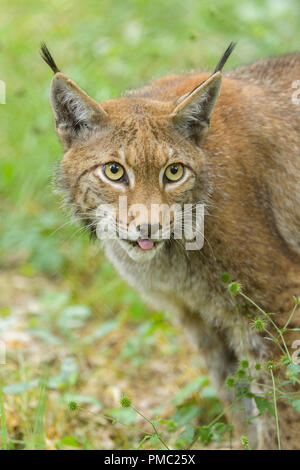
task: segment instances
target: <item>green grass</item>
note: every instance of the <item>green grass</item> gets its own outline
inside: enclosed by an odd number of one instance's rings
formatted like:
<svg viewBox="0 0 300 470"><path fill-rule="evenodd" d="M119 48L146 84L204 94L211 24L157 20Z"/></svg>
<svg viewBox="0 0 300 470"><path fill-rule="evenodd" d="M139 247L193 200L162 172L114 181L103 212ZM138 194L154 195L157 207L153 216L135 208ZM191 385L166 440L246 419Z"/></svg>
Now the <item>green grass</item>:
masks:
<svg viewBox="0 0 300 470"><path fill-rule="evenodd" d="M0 404L1 422L1 426L2 442L2 446L3 450L7 450L8 446L7 445L7 441L8 441L6 424L5 417L4 403L3 402L2 390L0 387Z"/></svg>
<svg viewBox="0 0 300 470"><path fill-rule="evenodd" d="M1 400L2 447L27 448L65 448L70 443L80 448L134 448L144 437L144 423L141 430L130 414L126 417L130 430L125 432L122 426L105 419L104 415L116 416L120 396L126 392L133 398L138 409L154 419L157 413L168 421L162 426L171 427L170 418L178 429L172 443L191 438L190 424L197 413L205 423L221 412L209 384L188 387L197 377L198 357L187 350L177 332L160 313L150 313L137 296L116 274L99 250L61 211L59 198L51 190L51 177L54 164L60 160L62 151L55 135L48 95L51 72L38 55L40 42L46 41L60 68L94 98L99 101L118 96L127 89L139 86L156 77L203 67L212 70L230 40L238 41L238 45L227 67L232 67L267 56L300 49L299 1L249 1L147 0L87 0L83 3L66 0L29 1L23 2L3 0L1 11L0 79L6 82L6 105L0 105L1 148L0 171L0 237L1 277L0 338L12 329L18 333L17 339L8 339L7 365L0 365L0 376L3 393ZM85 409L71 414L67 405L73 396ZM158 364L163 354L169 369L160 375ZM178 398L165 399L162 391L165 386L169 397L176 397L181 390L188 390ZM159 444L149 438L145 444L154 447ZM169 386L165 383L164 374L171 376ZM19 339L22 332L31 340Z"/></svg>
<svg viewBox="0 0 300 470"><path fill-rule="evenodd" d="M85 250L88 242L84 237L75 237L68 243L75 226L55 230L67 220L59 210L58 198L52 194L50 183L53 165L60 159L62 152L54 132L48 94L51 72L38 55L40 42L45 39L62 70L98 101L118 96L128 88L138 86L155 77L202 67L213 68L222 52L232 39L239 43L228 66L235 66L269 55L295 50L299 47L300 33L298 26L299 4L296 0L285 2L264 1L240 2L231 0L211 2L192 0L185 2L176 0L152 1L86 1L83 5L65 0L60 3L56 1L39 2L30 0L24 3L3 1L1 35L2 41L0 78L7 83L7 104L1 106L2 143L1 148L1 208L4 214L1 225L0 253L9 264L11 251L38 269L59 276L78 250Z"/></svg>

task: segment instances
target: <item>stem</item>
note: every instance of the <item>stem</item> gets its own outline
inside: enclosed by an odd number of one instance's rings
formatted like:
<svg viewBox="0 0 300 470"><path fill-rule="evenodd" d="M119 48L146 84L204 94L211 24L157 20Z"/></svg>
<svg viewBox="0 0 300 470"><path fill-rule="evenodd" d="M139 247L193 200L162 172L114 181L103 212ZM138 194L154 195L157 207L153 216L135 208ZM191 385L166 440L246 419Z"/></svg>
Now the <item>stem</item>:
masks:
<svg viewBox="0 0 300 470"><path fill-rule="evenodd" d="M140 450L142 447L145 441L146 442L149 438L148 434L147 436L144 437L140 443L139 443L137 448L136 449L136 450Z"/></svg>
<svg viewBox="0 0 300 470"><path fill-rule="evenodd" d="M269 314L268 314L251 299L241 291L239 291L239 294L248 301L260 311L270 322L274 327L278 334L279 334L284 346L286 354L291 362L291 357L281 331L271 318ZM274 338L272 334L271 336L273 338Z"/></svg>
<svg viewBox="0 0 300 470"><path fill-rule="evenodd" d="M278 445L278 449L281 450L280 439L279 423L278 419L277 406L276 392L274 376L273 373L272 368L269 368L272 379L273 387L273 396L274 404L275 416L277 433Z"/></svg>
<svg viewBox="0 0 300 470"><path fill-rule="evenodd" d="M273 391L273 386L257 382L253 382L251 383L257 386L262 387L269 389ZM287 393L278 389L277 390L277 394L279 394L283 396L284 398L287 394ZM289 392L289 396L295 395L297 397L299 396L299 392ZM259 393L263 394L267 392L258 392L255 394ZM279 383L278 387L282 386Z"/></svg>
<svg viewBox="0 0 300 470"><path fill-rule="evenodd" d="M293 308L292 312L289 318L283 328L283 331L285 331L293 316L299 304L299 300L297 299L295 302L295 304Z"/></svg>
<svg viewBox="0 0 300 470"><path fill-rule="evenodd" d="M269 335L271 339L276 343L274 344L277 344L283 354L287 353L286 352L282 347L279 342L277 338L273 335L272 334L269 330L265 328L265 330Z"/></svg>
<svg viewBox="0 0 300 470"><path fill-rule="evenodd" d="M237 398L226 408L215 418L205 427L209 427L208 428L212 426L229 411L230 411L234 404L239 401L241 400L241 398ZM188 448L188 450L190 450L194 444L195 444L199 437L199 433L197 433L192 442Z"/></svg>
<svg viewBox="0 0 300 470"><path fill-rule="evenodd" d="M133 410L149 423L152 427L154 431L158 438L167 450L170 450L166 443L164 441L160 436L160 435L157 430L156 426L154 425L152 421L142 414L139 410L134 407L132 407Z"/></svg>

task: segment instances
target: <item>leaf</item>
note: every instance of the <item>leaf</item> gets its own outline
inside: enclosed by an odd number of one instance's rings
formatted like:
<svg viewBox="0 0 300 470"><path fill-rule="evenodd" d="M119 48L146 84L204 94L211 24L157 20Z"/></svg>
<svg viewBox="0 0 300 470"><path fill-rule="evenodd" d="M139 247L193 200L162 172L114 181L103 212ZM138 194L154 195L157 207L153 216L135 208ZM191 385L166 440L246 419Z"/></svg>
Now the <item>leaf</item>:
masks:
<svg viewBox="0 0 300 470"><path fill-rule="evenodd" d="M271 415L271 416L275 416L275 413L273 405L266 399L262 397L256 396L254 396L255 401L260 414L260 415L264 415L265 411L268 410Z"/></svg>
<svg viewBox="0 0 300 470"><path fill-rule="evenodd" d="M79 448L80 446L80 445L73 436L64 436L59 442L59 444L71 447Z"/></svg>
<svg viewBox="0 0 300 470"><path fill-rule="evenodd" d="M115 408L108 411L107 414L112 417L118 422L122 424L133 424L135 423L137 418L136 414L132 408Z"/></svg>
<svg viewBox="0 0 300 470"><path fill-rule="evenodd" d="M201 390L200 394L201 398L206 399L215 399L217 398L216 391L213 386L209 385L208 385Z"/></svg>
<svg viewBox="0 0 300 470"><path fill-rule="evenodd" d="M89 307L84 305L75 305L66 308L62 311L57 322L59 328L64 329L69 329L78 328L82 327L90 316L91 315L91 311Z"/></svg>
<svg viewBox="0 0 300 470"><path fill-rule="evenodd" d="M67 357L62 361L61 368L61 375L68 379L69 378L71 374L77 373L78 369L78 366L76 361L74 357Z"/></svg>
<svg viewBox="0 0 300 470"><path fill-rule="evenodd" d="M159 439L157 435L155 433L149 440L149 444L152 446L156 446L159 441Z"/></svg>
<svg viewBox="0 0 300 470"><path fill-rule="evenodd" d="M69 357L64 359L61 365L61 369L59 374L52 377L48 380L48 387L56 389L63 388L66 384L75 385L78 375L78 366L76 361L74 357Z"/></svg>
<svg viewBox="0 0 300 470"><path fill-rule="evenodd" d="M226 424L222 422L216 422L212 427L213 437L214 435L213 440L217 441L221 441L222 435L226 432L230 432L233 430L233 426Z"/></svg>
<svg viewBox="0 0 300 470"><path fill-rule="evenodd" d="M199 437L202 443L208 443L212 440L213 436L213 434L210 427L205 425L198 428L199 433Z"/></svg>
<svg viewBox="0 0 300 470"><path fill-rule="evenodd" d="M224 433L227 428L227 425L225 423L221 422L216 422L212 427L212 431L217 434L220 435Z"/></svg>
<svg viewBox="0 0 300 470"><path fill-rule="evenodd" d="M300 399L296 400L295 399L292 403L292 405L298 412L299 414L300 412Z"/></svg>
<svg viewBox="0 0 300 470"><path fill-rule="evenodd" d="M11 309L9 307L5 307L1 309L0 312L0 317L5 317L10 315L11 313Z"/></svg>
<svg viewBox="0 0 300 470"><path fill-rule="evenodd" d="M62 341L58 338L52 334L48 331L44 330L28 329L29 330L25 330L32 336L38 338L45 342L46 344L55 345L61 345L62 343Z"/></svg>
<svg viewBox="0 0 300 470"><path fill-rule="evenodd" d="M70 293L65 291L47 291L43 293L44 294L40 297L40 301L47 310L55 311L60 309L64 307L68 302L70 298Z"/></svg>
<svg viewBox="0 0 300 470"><path fill-rule="evenodd" d="M33 380L35 381L25 382L20 382L7 385L2 388L3 393L8 394L19 394L25 392L30 389L37 386L38 384L38 380Z"/></svg>
<svg viewBox="0 0 300 470"><path fill-rule="evenodd" d="M62 253L57 249L53 240L46 238L39 237L39 241L33 247L31 242L32 252L32 263L34 267L42 271L52 274L57 274L62 268L64 259Z"/></svg>
<svg viewBox="0 0 300 470"><path fill-rule="evenodd" d="M193 402L185 403L182 405L177 406L176 412L174 414L171 418L178 426L182 426L186 425L190 423L192 419L199 415L201 413L202 409L195 401L191 401Z"/></svg>
<svg viewBox="0 0 300 470"><path fill-rule="evenodd" d="M185 428L183 432L180 434L179 439L184 439L187 444L191 444L193 440L195 433L195 427L189 424L185 427Z"/></svg>
<svg viewBox="0 0 300 470"><path fill-rule="evenodd" d="M297 376L300 372L300 365L295 363L294 363L287 365L287 373L288 377L297 377Z"/></svg>
<svg viewBox="0 0 300 470"><path fill-rule="evenodd" d="M68 403L73 401L79 404L82 403L91 404L97 406L100 411L103 407L102 403L95 397L90 395L86 395L77 393L68 393L64 394L63 399L65 403Z"/></svg>
<svg viewBox="0 0 300 470"><path fill-rule="evenodd" d="M92 343L93 341L102 337L114 330L119 326L119 322L116 320L110 320L105 322L90 335L85 338L84 342L88 344Z"/></svg>
<svg viewBox="0 0 300 470"><path fill-rule="evenodd" d="M183 400L194 392L199 390L199 389L205 385L208 385L209 381L207 377L203 376L198 376L200 377L197 377L189 383L181 390L176 394L172 400L173 403L178 404L183 401Z"/></svg>

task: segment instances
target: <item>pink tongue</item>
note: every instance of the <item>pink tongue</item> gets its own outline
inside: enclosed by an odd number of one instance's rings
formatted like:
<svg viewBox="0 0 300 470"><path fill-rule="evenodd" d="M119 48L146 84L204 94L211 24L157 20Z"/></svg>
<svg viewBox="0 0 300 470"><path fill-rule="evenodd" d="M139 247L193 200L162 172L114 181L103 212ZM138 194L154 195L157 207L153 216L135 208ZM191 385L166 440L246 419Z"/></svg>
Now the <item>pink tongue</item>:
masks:
<svg viewBox="0 0 300 470"><path fill-rule="evenodd" d="M152 240L146 239L141 239L143 240L138 240L138 245L139 245L141 249L146 250L152 249L154 245L154 242Z"/></svg>

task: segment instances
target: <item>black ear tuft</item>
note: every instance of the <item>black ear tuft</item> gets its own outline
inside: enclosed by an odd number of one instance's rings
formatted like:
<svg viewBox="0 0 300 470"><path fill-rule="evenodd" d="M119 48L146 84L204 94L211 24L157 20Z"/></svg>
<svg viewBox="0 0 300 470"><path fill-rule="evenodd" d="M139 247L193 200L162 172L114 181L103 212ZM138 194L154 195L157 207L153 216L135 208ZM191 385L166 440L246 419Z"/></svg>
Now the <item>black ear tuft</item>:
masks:
<svg viewBox="0 0 300 470"><path fill-rule="evenodd" d="M231 42L221 58L214 71L214 73L221 71L229 57L234 49L237 43Z"/></svg>
<svg viewBox="0 0 300 470"><path fill-rule="evenodd" d="M52 56L45 43L41 43L41 48L40 53L42 58L53 71L55 74L59 72L60 72Z"/></svg>

